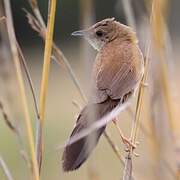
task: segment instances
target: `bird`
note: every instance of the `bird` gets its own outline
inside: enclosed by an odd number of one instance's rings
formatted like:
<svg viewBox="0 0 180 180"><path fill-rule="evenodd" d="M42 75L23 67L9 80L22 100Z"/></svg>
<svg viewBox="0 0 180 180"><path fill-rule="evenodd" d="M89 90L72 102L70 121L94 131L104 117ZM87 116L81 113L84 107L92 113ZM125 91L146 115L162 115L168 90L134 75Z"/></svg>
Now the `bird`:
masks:
<svg viewBox="0 0 180 180"><path fill-rule="evenodd" d="M93 123L98 121L116 108L125 106L135 94L135 93L139 86L144 72L144 59L141 51L138 45L138 40L135 31L130 27L119 22L114 18L106 18L86 29L78 31L72 33L73 36L80 36L86 39L97 52L96 58L95 58L92 70L90 94L87 103L78 115L75 126L70 136L69 141L79 133L93 124ZM84 137L72 143L66 145L62 157L62 164L64 172L72 171L77 169L86 161L98 143L101 136L105 130L106 124L90 133Z"/></svg>

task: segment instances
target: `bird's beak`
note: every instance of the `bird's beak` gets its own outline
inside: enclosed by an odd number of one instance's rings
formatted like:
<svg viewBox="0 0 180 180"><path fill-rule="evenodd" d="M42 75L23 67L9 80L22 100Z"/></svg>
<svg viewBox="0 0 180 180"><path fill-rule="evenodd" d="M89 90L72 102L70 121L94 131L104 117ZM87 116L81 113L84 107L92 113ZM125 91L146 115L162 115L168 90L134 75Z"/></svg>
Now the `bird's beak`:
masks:
<svg viewBox="0 0 180 180"><path fill-rule="evenodd" d="M73 36L84 36L88 33L87 32L86 30L79 30L81 31L76 31L71 34Z"/></svg>

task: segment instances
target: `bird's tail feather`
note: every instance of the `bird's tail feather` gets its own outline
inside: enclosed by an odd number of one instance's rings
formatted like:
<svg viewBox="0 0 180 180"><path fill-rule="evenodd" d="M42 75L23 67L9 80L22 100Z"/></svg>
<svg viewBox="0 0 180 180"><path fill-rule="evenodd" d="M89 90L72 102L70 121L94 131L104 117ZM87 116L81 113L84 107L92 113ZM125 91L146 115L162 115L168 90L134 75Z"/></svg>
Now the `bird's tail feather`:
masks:
<svg viewBox="0 0 180 180"><path fill-rule="evenodd" d="M107 126L104 126L94 131L88 135L79 140L72 144L66 146L64 151L62 161L63 159L63 170L66 171L71 171L76 169L80 167L89 156L97 144L99 140L100 137L104 131L106 127ZM76 124L71 134L70 139L81 132L82 130L86 129L91 126L93 122L97 121L114 109L118 104L119 101L109 99L104 102L99 104L89 104L83 109L78 117Z"/></svg>

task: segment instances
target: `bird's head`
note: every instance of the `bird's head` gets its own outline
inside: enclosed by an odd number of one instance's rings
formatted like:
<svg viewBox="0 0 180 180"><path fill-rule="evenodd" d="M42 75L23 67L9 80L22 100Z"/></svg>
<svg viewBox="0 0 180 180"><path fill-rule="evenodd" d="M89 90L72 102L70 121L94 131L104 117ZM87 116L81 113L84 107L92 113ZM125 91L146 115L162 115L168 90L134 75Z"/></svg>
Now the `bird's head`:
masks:
<svg viewBox="0 0 180 180"><path fill-rule="evenodd" d="M116 21L115 22L115 18L107 18L95 24L87 29L73 32L72 35L75 36L83 36L95 49L99 51L105 44L112 41L117 38L124 39L129 39L133 37L134 37L134 33L131 28L120 23Z"/></svg>

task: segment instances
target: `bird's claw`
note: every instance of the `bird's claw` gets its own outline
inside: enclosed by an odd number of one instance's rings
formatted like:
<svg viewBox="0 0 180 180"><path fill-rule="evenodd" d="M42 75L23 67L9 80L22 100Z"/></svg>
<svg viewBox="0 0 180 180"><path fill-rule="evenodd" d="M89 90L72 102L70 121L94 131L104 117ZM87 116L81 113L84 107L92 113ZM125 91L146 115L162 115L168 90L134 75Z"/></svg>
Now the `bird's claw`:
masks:
<svg viewBox="0 0 180 180"><path fill-rule="evenodd" d="M132 150L136 149L136 148L139 144L139 142L133 143L131 140L124 137L122 137L122 140L126 147L125 151L127 151L127 152L131 150L132 148Z"/></svg>
<svg viewBox="0 0 180 180"><path fill-rule="evenodd" d="M133 144L131 140L127 138L122 136L121 139L122 137L122 141L128 149L129 148L135 149L139 143L138 142L134 144L134 142Z"/></svg>
<svg viewBox="0 0 180 180"><path fill-rule="evenodd" d="M141 156L138 154L139 153L134 152L134 148L135 150L138 144L139 146L139 142L136 142L135 144L131 142L132 141L126 138L124 138L123 140L123 144L124 143L126 147L125 150L126 152L130 152L132 149L133 154L137 157Z"/></svg>

